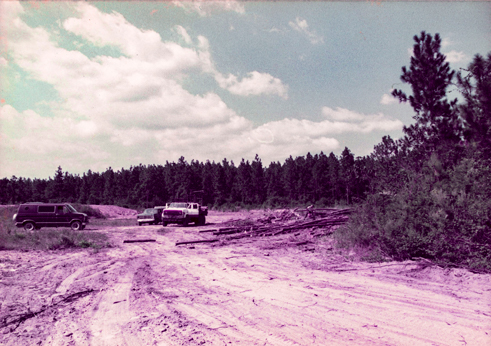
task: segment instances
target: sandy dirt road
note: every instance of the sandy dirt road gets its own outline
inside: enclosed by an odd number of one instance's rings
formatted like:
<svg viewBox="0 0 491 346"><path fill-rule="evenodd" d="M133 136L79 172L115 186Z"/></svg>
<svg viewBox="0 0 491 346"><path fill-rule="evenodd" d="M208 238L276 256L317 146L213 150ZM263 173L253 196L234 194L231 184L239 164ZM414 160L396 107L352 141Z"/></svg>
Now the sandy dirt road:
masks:
<svg viewBox="0 0 491 346"><path fill-rule="evenodd" d="M489 275L480 275L457 269L448 270L413 262L376 264L351 262L334 251L327 240L305 246L284 246L287 237L243 240L223 246L217 243L176 246L175 241L204 239L211 236L198 233L199 227L165 227L157 226L114 227L101 230L108 233L116 246L96 253L89 251L20 252L8 251L0 252L0 345L311 345L491 345L491 281ZM122 244L123 240L151 238L156 242ZM209 217L209 222L219 222L220 216Z"/></svg>

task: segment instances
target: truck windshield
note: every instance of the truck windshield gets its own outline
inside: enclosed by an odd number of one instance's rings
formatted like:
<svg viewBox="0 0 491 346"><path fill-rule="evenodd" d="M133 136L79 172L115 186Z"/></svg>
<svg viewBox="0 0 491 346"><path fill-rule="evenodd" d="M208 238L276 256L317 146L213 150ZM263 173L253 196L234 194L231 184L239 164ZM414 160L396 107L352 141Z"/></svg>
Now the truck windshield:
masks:
<svg viewBox="0 0 491 346"><path fill-rule="evenodd" d="M168 206L171 208L185 208L187 207L187 203L172 203Z"/></svg>
<svg viewBox="0 0 491 346"><path fill-rule="evenodd" d="M155 209L151 208L150 209L146 209L144 210L144 214L153 214L157 211Z"/></svg>

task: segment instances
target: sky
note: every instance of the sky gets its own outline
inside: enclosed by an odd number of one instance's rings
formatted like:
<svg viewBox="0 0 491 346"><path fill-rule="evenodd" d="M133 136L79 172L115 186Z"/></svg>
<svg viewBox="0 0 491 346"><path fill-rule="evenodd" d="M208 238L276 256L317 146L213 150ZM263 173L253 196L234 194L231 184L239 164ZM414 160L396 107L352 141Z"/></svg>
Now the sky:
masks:
<svg viewBox="0 0 491 346"><path fill-rule="evenodd" d="M414 122L412 108L396 101L390 94L393 89L411 90L400 81L401 67L409 66L414 36L424 31L442 38L442 51L455 71L468 66L475 54L487 55L491 50L491 2L337 2L309 1L264 2L260 1L128 2L88 1L28 2L0 1L0 177L52 178L60 165L65 173L81 174L90 170L101 173L110 167L114 170L144 164L164 165L179 159L221 162L224 158L237 164L243 159L253 160L257 153L265 166L273 162L321 152L339 155L347 146L355 156L368 156L384 135L400 138L403 126ZM458 90L452 88L450 96L458 97Z"/></svg>

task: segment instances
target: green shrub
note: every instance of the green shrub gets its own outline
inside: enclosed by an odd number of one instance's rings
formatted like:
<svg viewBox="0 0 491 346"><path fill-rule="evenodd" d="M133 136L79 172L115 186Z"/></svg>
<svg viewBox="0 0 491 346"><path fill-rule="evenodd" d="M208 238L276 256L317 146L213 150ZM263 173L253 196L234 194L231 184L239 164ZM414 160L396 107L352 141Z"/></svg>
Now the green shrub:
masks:
<svg viewBox="0 0 491 346"><path fill-rule="evenodd" d="M491 271L491 187L490 182L491 173L489 165L470 159L464 159L458 164L439 175L435 175L430 164L418 174L414 173L410 175L409 183L395 194L386 194L378 193L368 196L367 200L357 206L348 223L336 232L335 237L340 247L369 249L397 260L402 260L420 257L427 258L446 266L459 266L481 271Z"/></svg>

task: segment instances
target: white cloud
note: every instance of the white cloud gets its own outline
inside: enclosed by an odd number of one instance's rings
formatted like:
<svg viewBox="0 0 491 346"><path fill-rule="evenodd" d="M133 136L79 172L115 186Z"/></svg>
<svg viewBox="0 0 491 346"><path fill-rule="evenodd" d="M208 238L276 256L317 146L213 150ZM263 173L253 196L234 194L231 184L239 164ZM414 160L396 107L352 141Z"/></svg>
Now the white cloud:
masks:
<svg viewBox="0 0 491 346"><path fill-rule="evenodd" d="M320 123L315 131L327 131L327 133L338 133L353 132L366 133L374 131L390 131L402 129L403 124L400 120L394 119L381 113L367 115L338 107L335 110L328 107L322 107L322 114L328 119Z"/></svg>
<svg viewBox="0 0 491 346"><path fill-rule="evenodd" d="M447 47L455 44L450 38L446 37L444 37L441 42L441 46L442 48L446 48Z"/></svg>
<svg viewBox="0 0 491 346"><path fill-rule="evenodd" d="M390 94L383 94L381 99L380 104L387 105L398 103L398 100Z"/></svg>
<svg viewBox="0 0 491 346"><path fill-rule="evenodd" d="M2 13L2 21L5 23L14 19L20 14L24 13L24 10L22 6L19 2L15 1L1 1L0 4L0 13Z"/></svg>
<svg viewBox="0 0 491 346"><path fill-rule="evenodd" d="M288 86L284 85L281 80L270 75L270 74L253 71L240 81L239 81L237 77L231 74L225 77L218 73L214 76L219 85L233 94L245 96L254 95L277 95L285 99L288 99Z"/></svg>
<svg viewBox="0 0 491 346"><path fill-rule="evenodd" d="M177 7L180 7L184 9L189 12L195 12L203 17L211 15L213 12L222 11L228 11L235 12L241 14L245 14L245 9L243 5L239 1L231 0L210 1L208 0L196 0L192 1L175 1L171 2Z"/></svg>
<svg viewBox="0 0 491 346"><path fill-rule="evenodd" d="M63 26L66 30L82 37L93 44L101 46L109 45L118 47L126 56L130 57L134 60L142 60L154 63L162 64L166 61L171 61L174 66L179 69L183 66L195 66L198 62L196 52L191 49L182 47L175 43L169 42L162 42L160 35L156 32L151 30L142 30L137 28L127 21L121 14L114 12L110 14L103 13L91 5L84 3L78 3L77 9L81 16L80 18L73 17L64 21Z"/></svg>
<svg viewBox="0 0 491 346"><path fill-rule="evenodd" d="M175 28L176 32L180 35L181 35L184 40L187 44L191 44L192 42L192 40L190 36L187 32L182 26L178 25Z"/></svg>
<svg viewBox="0 0 491 346"><path fill-rule="evenodd" d="M452 63L465 62L470 60L470 58L463 52L462 51L458 52L454 50L451 51L446 53L445 53L447 62Z"/></svg>
<svg viewBox="0 0 491 346"><path fill-rule="evenodd" d="M312 44L316 44L323 43L323 37L319 35L314 31L316 30L309 30L309 27L306 20L298 17L295 20L295 22L291 21L289 23L290 27L291 27L295 30L306 35L309 40Z"/></svg>

